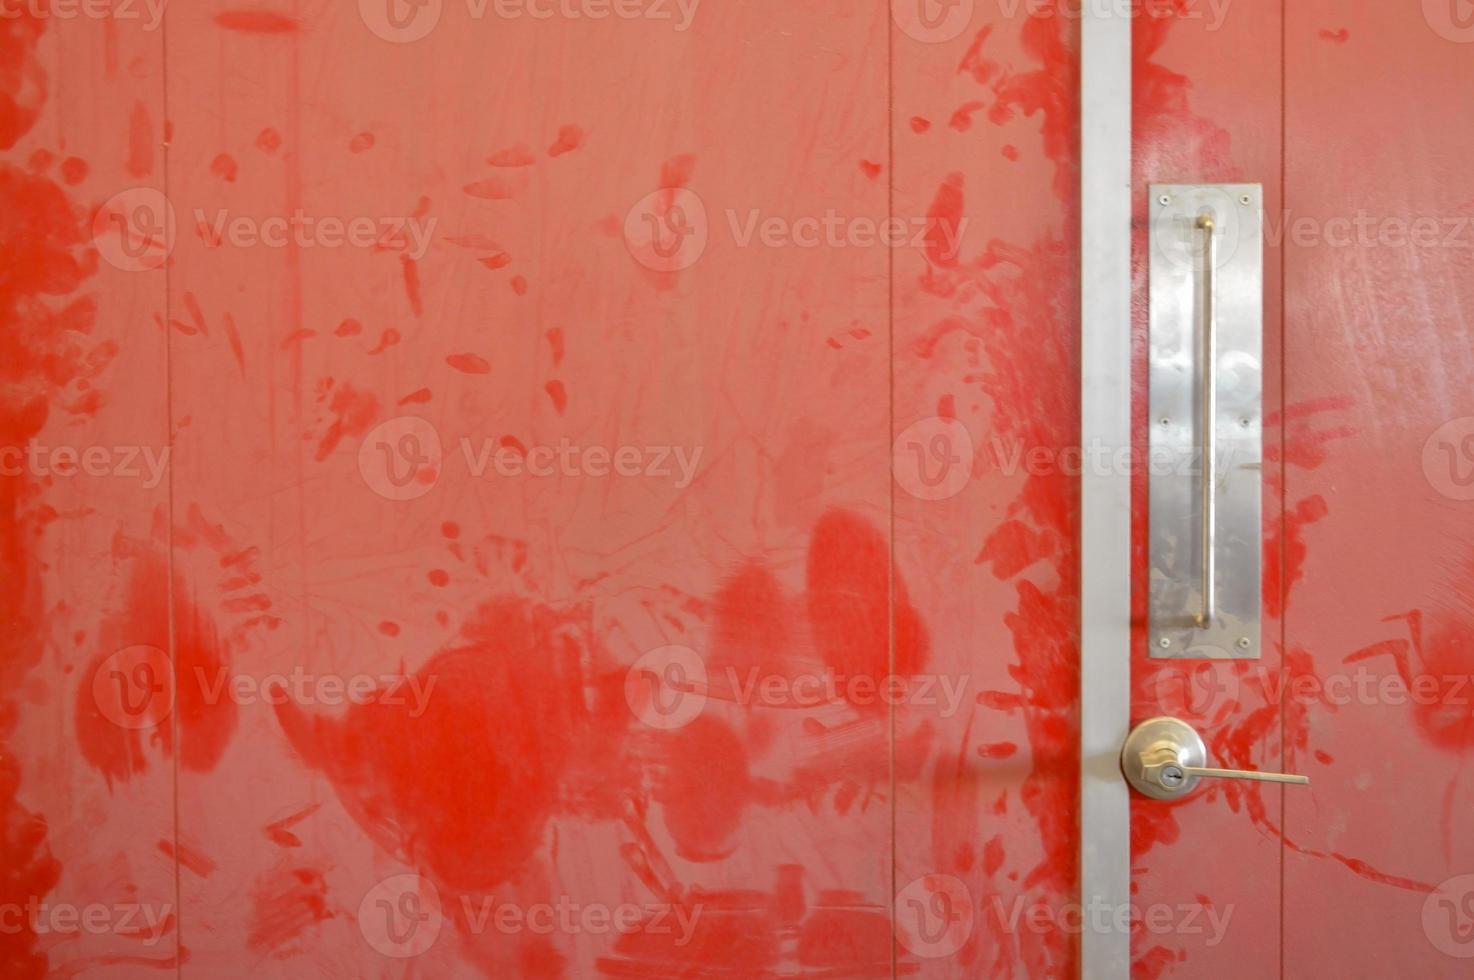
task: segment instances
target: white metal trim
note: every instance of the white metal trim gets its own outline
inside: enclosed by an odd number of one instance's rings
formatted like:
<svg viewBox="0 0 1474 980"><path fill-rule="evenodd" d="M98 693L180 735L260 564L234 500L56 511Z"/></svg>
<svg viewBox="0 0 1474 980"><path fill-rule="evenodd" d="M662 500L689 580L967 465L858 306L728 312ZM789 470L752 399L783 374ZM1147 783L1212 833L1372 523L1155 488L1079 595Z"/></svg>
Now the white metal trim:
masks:
<svg viewBox="0 0 1474 980"><path fill-rule="evenodd" d="M1095 930L1090 923L1111 923L1130 900L1130 792L1120 770L1119 753L1130 726L1130 473L1111 467L1085 467L1081 485L1081 652L1080 895L1086 926L1081 933L1081 975L1088 980L1126 980L1130 974L1130 933L1108 926ZM1107 451L1095 458L1122 459L1131 444L1131 76L1132 20L1124 5L1084 4L1081 33L1081 445L1093 453L1098 446ZM1099 916L1089 911L1104 908L1114 914Z"/></svg>

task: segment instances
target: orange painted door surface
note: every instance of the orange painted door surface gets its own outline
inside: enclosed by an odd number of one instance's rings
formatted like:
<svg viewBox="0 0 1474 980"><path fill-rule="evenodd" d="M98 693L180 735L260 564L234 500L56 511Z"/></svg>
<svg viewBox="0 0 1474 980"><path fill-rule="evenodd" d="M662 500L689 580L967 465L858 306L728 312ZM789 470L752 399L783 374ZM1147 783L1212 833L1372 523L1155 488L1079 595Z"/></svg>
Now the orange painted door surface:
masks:
<svg viewBox="0 0 1474 980"><path fill-rule="evenodd" d="M678 0L152 0L0 0L0 975L22 977L1069 977L1080 973L1079 934L1099 919L1078 894L1079 542L1079 22L1076 4ZM1452 103L1474 83L1474 33L1455 5L1162 1L1138 19L1134 98L1138 218L1148 181L1262 181L1267 199L1264 660L1235 666L1169 664L1133 659L1133 714L1189 717L1221 763L1310 773L1308 791L1222 785L1177 806L1133 803L1133 972L1146 977L1464 975L1474 947L1474 856L1462 770L1474 733L1474 442L1472 132ZM1136 615L1144 615L1145 511L1137 508ZM1145 300L1144 225L1137 229L1137 296ZM1139 308L1138 380L1145 385L1145 307Z"/></svg>

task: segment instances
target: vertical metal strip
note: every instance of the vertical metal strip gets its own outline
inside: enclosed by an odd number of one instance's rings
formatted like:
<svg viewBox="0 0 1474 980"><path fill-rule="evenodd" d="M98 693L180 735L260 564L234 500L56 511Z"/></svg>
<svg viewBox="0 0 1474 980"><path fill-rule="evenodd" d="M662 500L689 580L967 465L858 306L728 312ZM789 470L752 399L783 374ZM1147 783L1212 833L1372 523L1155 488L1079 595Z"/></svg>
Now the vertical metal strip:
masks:
<svg viewBox="0 0 1474 980"><path fill-rule="evenodd" d="M1130 975L1130 935L1109 925L1130 901L1129 791L1119 769L1119 753L1130 726L1130 473L1117 465L1131 445L1131 67L1132 24L1128 5L1084 4L1081 26L1081 448L1114 465L1083 468L1081 491L1081 666L1080 883L1082 907L1081 975L1089 980L1124 980Z"/></svg>

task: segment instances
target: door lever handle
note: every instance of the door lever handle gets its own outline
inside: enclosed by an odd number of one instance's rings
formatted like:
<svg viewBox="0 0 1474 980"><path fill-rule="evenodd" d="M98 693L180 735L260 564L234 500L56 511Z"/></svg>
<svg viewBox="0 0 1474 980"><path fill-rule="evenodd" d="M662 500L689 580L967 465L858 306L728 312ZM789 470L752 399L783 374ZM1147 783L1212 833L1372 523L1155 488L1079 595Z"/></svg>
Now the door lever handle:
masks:
<svg viewBox="0 0 1474 980"><path fill-rule="evenodd" d="M1173 717L1157 717L1141 723L1129 735L1122 750L1121 765L1128 782L1140 792L1155 799L1176 800L1190 794L1202 778L1240 779L1285 784L1309 785L1309 777L1303 775L1213 768L1205 765L1207 758L1206 747L1200 735L1187 723Z"/></svg>

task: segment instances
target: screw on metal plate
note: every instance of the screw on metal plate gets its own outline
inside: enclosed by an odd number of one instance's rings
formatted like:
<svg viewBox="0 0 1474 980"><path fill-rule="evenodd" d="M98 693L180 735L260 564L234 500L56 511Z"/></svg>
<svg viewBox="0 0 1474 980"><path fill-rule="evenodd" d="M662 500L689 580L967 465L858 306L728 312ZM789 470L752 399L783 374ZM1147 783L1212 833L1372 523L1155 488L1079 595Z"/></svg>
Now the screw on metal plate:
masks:
<svg viewBox="0 0 1474 980"><path fill-rule="evenodd" d="M1171 640L1167 637L1161 637L1158 642L1158 646L1164 649L1170 648L1171 644Z"/></svg>
<svg viewBox="0 0 1474 980"><path fill-rule="evenodd" d="M1168 206L1171 202L1171 196L1164 194L1159 196L1158 203L1163 206Z"/></svg>
<svg viewBox="0 0 1474 980"><path fill-rule="evenodd" d="M1236 644L1242 649L1248 649L1251 645L1251 640L1247 637L1240 637Z"/></svg>
<svg viewBox="0 0 1474 980"><path fill-rule="evenodd" d="M1243 194L1239 199L1241 204L1246 206L1251 204L1251 197L1247 194Z"/></svg>

